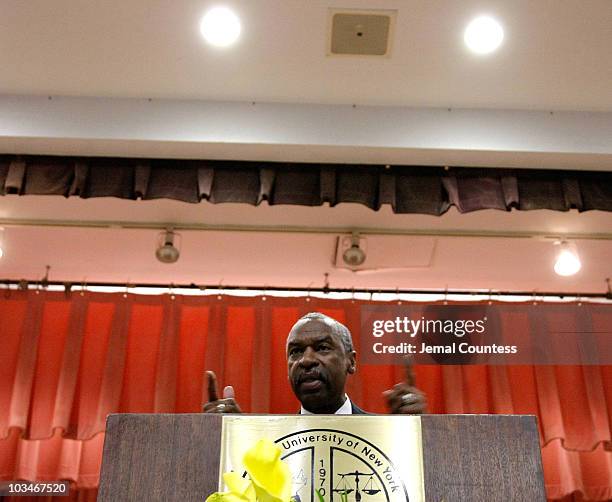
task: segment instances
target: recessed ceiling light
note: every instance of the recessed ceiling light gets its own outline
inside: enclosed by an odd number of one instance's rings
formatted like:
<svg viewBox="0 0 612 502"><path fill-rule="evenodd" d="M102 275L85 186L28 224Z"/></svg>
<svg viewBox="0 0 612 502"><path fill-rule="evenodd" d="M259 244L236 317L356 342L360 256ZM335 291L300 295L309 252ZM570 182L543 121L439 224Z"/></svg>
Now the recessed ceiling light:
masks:
<svg viewBox="0 0 612 502"><path fill-rule="evenodd" d="M208 43L218 47L225 47L234 43L238 38L241 32L241 24L239 18L229 9L225 7L216 7L209 10L202 19L200 25L200 30L202 35Z"/></svg>
<svg viewBox="0 0 612 502"><path fill-rule="evenodd" d="M492 52L498 48L502 42L504 37L504 32L502 26L494 19L488 16L480 16L470 22L464 32L464 41L468 48L474 52L480 54L487 54Z"/></svg>

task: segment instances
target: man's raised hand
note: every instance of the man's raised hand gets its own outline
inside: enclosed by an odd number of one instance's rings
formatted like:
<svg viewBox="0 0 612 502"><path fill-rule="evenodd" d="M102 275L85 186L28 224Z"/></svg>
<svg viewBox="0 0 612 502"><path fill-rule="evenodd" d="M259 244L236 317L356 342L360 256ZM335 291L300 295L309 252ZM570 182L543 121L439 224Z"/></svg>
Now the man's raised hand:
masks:
<svg viewBox="0 0 612 502"><path fill-rule="evenodd" d="M241 409L234 399L235 397L233 386L226 386L223 391L223 398L219 400L218 393L218 387L216 375L213 371L206 371L206 375L208 392L208 402L203 405L202 411L205 413L242 413Z"/></svg>
<svg viewBox="0 0 612 502"><path fill-rule="evenodd" d="M405 361L405 370L406 376L403 382L395 384L393 388L382 393L392 414L422 414L427 412L425 395L419 389L415 387L415 378L411 360L407 358Z"/></svg>

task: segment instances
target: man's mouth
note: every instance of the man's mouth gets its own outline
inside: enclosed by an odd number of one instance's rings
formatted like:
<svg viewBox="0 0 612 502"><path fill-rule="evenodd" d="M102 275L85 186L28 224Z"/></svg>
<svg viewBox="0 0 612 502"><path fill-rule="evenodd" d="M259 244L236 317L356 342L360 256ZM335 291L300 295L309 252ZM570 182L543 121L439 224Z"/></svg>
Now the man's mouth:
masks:
<svg viewBox="0 0 612 502"><path fill-rule="evenodd" d="M322 387L324 382L320 375L304 375L299 378L299 386L302 391L311 392L317 391Z"/></svg>

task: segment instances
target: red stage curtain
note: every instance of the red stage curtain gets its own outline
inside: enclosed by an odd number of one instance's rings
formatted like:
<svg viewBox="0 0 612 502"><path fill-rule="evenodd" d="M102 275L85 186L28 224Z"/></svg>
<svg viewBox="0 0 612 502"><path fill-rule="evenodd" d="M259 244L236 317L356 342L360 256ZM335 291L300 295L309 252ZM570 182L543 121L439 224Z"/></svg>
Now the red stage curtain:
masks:
<svg viewBox="0 0 612 502"><path fill-rule="evenodd" d="M310 298L147 296L93 293L19 292L4 293L0 301L0 478L38 480L70 479L77 485L72 500L93 500L98 482L106 414L117 412L198 412L203 399L203 373L206 368L216 371L221 385L234 384L237 398L246 412L292 413L299 409L286 378L285 337L296 319L310 311L321 311L347 324L359 351L360 307L367 302ZM418 366L415 371L419 387L427 393L431 413L507 413L538 415L548 497L555 500L612 500L612 367L544 366ZM403 378L402 367L363 365L349 383L349 394L358 404L373 412L385 412L381 392Z"/></svg>

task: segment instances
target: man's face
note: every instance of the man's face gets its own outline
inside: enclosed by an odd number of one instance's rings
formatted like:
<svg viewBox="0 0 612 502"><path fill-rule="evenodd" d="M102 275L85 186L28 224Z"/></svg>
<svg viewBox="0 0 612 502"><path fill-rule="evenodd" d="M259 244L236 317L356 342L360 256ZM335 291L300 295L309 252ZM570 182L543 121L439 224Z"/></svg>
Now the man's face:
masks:
<svg viewBox="0 0 612 502"><path fill-rule="evenodd" d="M331 325L324 321L315 319L301 322L292 329L287 340L288 375L293 391L306 410L316 413L333 413L344 403L345 385L347 374L355 372L355 351L346 353L339 336L334 333Z"/></svg>

